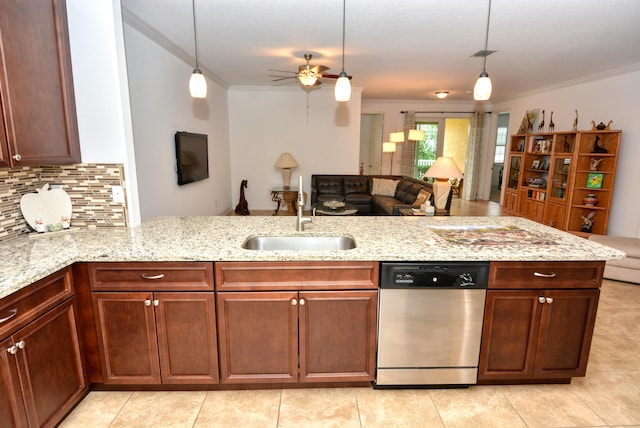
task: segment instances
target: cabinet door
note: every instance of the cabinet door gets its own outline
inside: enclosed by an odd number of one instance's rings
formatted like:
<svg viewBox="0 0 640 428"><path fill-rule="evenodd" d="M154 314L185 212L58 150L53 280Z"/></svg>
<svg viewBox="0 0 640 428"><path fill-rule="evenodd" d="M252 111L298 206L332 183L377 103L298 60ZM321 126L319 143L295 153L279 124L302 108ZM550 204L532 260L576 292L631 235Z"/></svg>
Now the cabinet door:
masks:
<svg viewBox="0 0 640 428"><path fill-rule="evenodd" d="M513 191L508 191L508 190L504 192L503 211L514 214L517 213L518 207L518 193Z"/></svg>
<svg viewBox="0 0 640 428"><path fill-rule="evenodd" d="M298 381L298 292L219 292L217 298L221 383L294 383Z"/></svg>
<svg viewBox="0 0 640 428"><path fill-rule="evenodd" d="M14 166L71 163L80 162L80 153L68 36L68 30L65 1L51 0L0 1L0 52L2 59L0 66L0 98L7 140L3 142L9 151L3 150L4 165L10 164Z"/></svg>
<svg viewBox="0 0 640 428"><path fill-rule="evenodd" d="M365 381L373 380L375 372L375 355L377 308L377 291L338 291L334 292L301 292L299 301L300 335L300 382Z"/></svg>
<svg viewBox="0 0 640 428"><path fill-rule="evenodd" d="M546 203L544 210L544 215L543 224L559 229L564 230L566 206L567 205L551 203Z"/></svg>
<svg viewBox="0 0 640 428"><path fill-rule="evenodd" d="M208 292L165 292L154 293L157 329L162 383L186 383L190 384L203 383L209 384L218 382L218 361L216 340L214 292Z"/></svg>
<svg viewBox="0 0 640 428"><path fill-rule="evenodd" d="M160 383L160 372L154 313L151 293L109 293L93 293L93 300L97 329L99 350L102 357L102 366L105 383L120 384L153 384Z"/></svg>
<svg viewBox="0 0 640 428"><path fill-rule="evenodd" d="M543 305L534 374L538 378L566 378L585 375L588 358L594 326L599 295L599 288L589 290L551 290L545 292L546 303Z"/></svg>
<svg viewBox="0 0 640 428"><path fill-rule="evenodd" d="M482 337L478 379L483 380L523 379L532 377L534 368L536 343L540 324L540 316L543 306L539 301L539 297L544 293L534 290L510 291L496 290L487 291L483 333Z"/></svg>
<svg viewBox="0 0 640 428"><path fill-rule="evenodd" d="M55 426L68 411L82 398L88 389L84 376L80 346L76 326L73 300L69 300L28 325L13 336L14 342L22 345L15 355L18 361L19 374L30 426Z"/></svg>
<svg viewBox="0 0 640 428"><path fill-rule="evenodd" d="M19 378L16 357L8 351L14 344L10 338L0 343L0 426L5 427L27 427L27 418L19 382Z"/></svg>

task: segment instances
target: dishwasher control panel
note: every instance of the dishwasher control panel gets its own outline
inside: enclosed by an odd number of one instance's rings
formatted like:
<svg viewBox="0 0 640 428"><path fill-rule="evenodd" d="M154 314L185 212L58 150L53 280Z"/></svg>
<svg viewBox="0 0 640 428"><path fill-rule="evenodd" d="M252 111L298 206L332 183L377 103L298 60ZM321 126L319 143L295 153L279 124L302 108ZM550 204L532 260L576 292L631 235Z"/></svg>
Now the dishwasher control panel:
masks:
<svg viewBox="0 0 640 428"><path fill-rule="evenodd" d="M453 289L460 288L487 288L489 266L489 262L458 262L426 263L418 262L402 263L382 262L381 267L381 273L380 284L381 288L449 288Z"/></svg>

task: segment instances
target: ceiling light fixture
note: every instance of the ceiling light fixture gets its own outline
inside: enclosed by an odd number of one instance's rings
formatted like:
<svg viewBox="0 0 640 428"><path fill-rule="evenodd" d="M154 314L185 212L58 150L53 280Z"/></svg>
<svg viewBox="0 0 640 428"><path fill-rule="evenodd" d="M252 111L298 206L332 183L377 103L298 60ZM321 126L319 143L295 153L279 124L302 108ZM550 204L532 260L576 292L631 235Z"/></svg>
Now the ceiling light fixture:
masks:
<svg viewBox="0 0 640 428"><path fill-rule="evenodd" d="M197 29L196 29L195 0L192 0L193 25L194 27L195 56L195 67L189 81L189 85L190 95L195 98L206 98L207 92L207 85L206 80L199 67L198 58Z"/></svg>
<svg viewBox="0 0 640 428"><path fill-rule="evenodd" d="M446 98L449 94L449 92L447 91L437 91L439 92L435 92L436 97L440 99L442 99Z"/></svg>
<svg viewBox="0 0 640 428"><path fill-rule="evenodd" d="M486 71L486 57L495 52L487 50L488 44L489 26L490 20L491 0L489 0L489 4L484 51L476 52L473 56L483 56L483 69L474 87L474 100L480 101L489 100L492 90L492 84L488 74Z"/></svg>
<svg viewBox="0 0 640 428"><path fill-rule="evenodd" d="M336 82L335 89L335 97L336 101L349 101L351 94L351 84L348 76L344 69L345 45L345 26L346 4L346 0L343 0L343 21L342 44L342 68L338 78Z"/></svg>

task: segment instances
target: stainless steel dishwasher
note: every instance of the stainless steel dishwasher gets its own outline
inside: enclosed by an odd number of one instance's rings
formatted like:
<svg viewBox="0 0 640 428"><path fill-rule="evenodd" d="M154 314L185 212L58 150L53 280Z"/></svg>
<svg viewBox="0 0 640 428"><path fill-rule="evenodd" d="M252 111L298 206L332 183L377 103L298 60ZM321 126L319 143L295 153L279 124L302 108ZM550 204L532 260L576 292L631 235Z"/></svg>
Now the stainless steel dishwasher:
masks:
<svg viewBox="0 0 640 428"><path fill-rule="evenodd" d="M439 385L462 386L476 383L489 266L489 262L397 263L383 262L381 266L380 281L376 386L416 386Z"/></svg>

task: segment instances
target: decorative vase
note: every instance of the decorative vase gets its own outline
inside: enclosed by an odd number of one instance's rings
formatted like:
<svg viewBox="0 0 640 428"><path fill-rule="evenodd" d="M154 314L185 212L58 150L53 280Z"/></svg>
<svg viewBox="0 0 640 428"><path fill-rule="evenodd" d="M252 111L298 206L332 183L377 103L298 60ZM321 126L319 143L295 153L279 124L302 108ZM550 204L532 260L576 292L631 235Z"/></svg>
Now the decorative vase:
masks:
<svg viewBox="0 0 640 428"><path fill-rule="evenodd" d="M588 193L583 199L583 201L584 205L589 206L594 206L598 204L599 200L594 193Z"/></svg>

